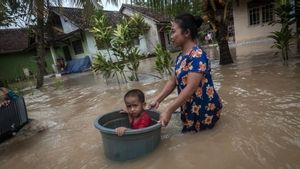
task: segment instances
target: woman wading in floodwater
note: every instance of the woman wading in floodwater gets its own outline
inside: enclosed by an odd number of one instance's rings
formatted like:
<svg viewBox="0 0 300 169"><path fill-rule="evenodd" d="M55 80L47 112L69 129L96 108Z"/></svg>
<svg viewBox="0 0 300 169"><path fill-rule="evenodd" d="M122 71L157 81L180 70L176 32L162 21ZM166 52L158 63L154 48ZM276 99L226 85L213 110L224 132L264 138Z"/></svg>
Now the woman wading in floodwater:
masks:
<svg viewBox="0 0 300 169"><path fill-rule="evenodd" d="M159 105L176 87L178 91L178 95L166 108L160 115L160 121L164 127L167 125L171 118L172 113L178 108L181 107L181 119L183 123L183 127L182 132L197 131L213 127L220 117L220 114L222 107L221 101L214 87L210 72L211 70L206 53L198 46L196 41L198 30L203 21L200 17L195 17L189 14L182 14L184 15L177 16L172 24L171 32L172 32L171 38L174 46L182 49L176 59L175 72L166 84L160 93L150 105L153 108L158 108Z"/></svg>

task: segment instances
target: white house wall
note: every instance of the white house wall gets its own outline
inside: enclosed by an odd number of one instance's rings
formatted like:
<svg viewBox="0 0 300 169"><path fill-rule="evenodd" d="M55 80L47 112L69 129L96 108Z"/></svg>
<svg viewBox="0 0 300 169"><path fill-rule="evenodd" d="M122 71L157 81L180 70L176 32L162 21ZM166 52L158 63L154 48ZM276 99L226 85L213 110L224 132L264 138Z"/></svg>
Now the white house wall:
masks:
<svg viewBox="0 0 300 169"><path fill-rule="evenodd" d="M147 53L153 53L155 50L155 46L158 44L160 44L159 36L157 28L156 22L154 21L150 18L144 16L144 21L151 27L145 35L145 40L147 49ZM126 8L124 9L123 9L122 13L128 16L131 16L135 13L131 10ZM144 49L140 49L141 51Z"/></svg>
<svg viewBox="0 0 300 169"><path fill-rule="evenodd" d="M98 51L97 44L96 46L96 41L93 34L94 33L88 32L86 30L85 35L87 48L87 52L85 53L89 53L89 56L91 56L95 55Z"/></svg>
<svg viewBox="0 0 300 169"><path fill-rule="evenodd" d="M60 18L64 32L65 33L69 33L74 31L78 29L78 27L71 23L69 19L61 15L60 14Z"/></svg>
<svg viewBox="0 0 300 169"><path fill-rule="evenodd" d="M239 1L239 6L235 5L234 6L233 15L234 19L235 37L236 43L242 43L247 41L251 41L255 40L264 39L269 35L270 35L270 32L279 30L280 29L280 25L276 25L272 26L267 23L255 25L250 25L249 22L249 17L247 3L248 2L250 2L246 0L244 1Z"/></svg>
<svg viewBox="0 0 300 169"><path fill-rule="evenodd" d="M141 54L147 54L148 51L149 53L147 46L147 44L145 36L140 36L139 39L140 44L136 46L139 48Z"/></svg>
<svg viewBox="0 0 300 169"><path fill-rule="evenodd" d="M261 24L255 25L250 25L249 22L249 15L247 3L250 1L248 0L242 1L240 0L238 6L235 4L233 8L234 27L235 31L235 41L237 46L239 46L236 50L236 54L239 56L248 55L255 51L256 52L262 52L260 53L266 52L275 51L277 50L273 48L269 48L273 45L273 40L267 37L272 34L271 33L271 32L280 30L280 25L276 25L272 26L267 23L259 23ZM292 46L292 51L295 51L295 46ZM293 25L294 30L296 30L296 25ZM260 16L261 18L261 13L260 12Z"/></svg>

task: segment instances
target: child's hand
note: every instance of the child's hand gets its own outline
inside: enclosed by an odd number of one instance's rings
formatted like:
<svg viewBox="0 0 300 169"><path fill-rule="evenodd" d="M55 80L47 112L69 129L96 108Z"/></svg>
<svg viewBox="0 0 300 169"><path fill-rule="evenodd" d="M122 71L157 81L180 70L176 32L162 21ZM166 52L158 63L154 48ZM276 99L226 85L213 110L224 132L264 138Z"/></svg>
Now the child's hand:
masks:
<svg viewBox="0 0 300 169"><path fill-rule="evenodd" d="M124 135L125 132L127 128L125 127L119 127L115 129L116 132L118 136L120 136Z"/></svg>

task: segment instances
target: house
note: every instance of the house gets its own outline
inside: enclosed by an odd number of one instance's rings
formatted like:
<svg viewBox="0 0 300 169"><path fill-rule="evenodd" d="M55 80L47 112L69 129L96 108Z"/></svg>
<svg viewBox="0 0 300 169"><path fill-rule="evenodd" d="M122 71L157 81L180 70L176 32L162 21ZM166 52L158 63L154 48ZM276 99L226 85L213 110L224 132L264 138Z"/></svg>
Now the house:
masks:
<svg viewBox="0 0 300 169"><path fill-rule="evenodd" d="M50 10L49 20L53 22L53 29L54 35L49 41L50 49L53 59L53 61L56 65L56 58L63 57L67 61L80 58L87 56L94 57L98 52L105 53L108 50L101 48L101 44L97 44L94 35L90 31L91 26L88 21L84 18L83 9L77 8L56 7L52 7ZM147 8L136 6L123 4L120 11L103 11L103 13L108 19L110 25L114 28L118 24L123 17L130 17L135 13L139 13L143 16L145 21L150 27L148 31L144 36L140 36L136 41L136 45L139 49L141 53L147 55L153 53L155 49L155 47L159 42L163 46L167 48L171 48L170 35L166 32L166 27L169 22L169 19Z"/></svg>
<svg viewBox="0 0 300 169"><path fill-rule="evenodd" d="M101 48L101 44L97 44L96 40L93 34L90 30L91 26L84 16L83 9L79 8L50 7L47 21L47 25L51 25L51 27L47 27L47 33L44 34L47 41L46 55L47 67L47 71L50 72L56 71L57 59L62 58L67 62L88 56L92 59L98 52L106 53L106 49ZM36 52L34 42L34 38L30 36L28 29L0 29L0 39L0 65L1 69L0 74L0 78L7 80L11 80L20 77L24 76L23 69L28 68L32 73L36 72L36 65L35 60ZM121 21L122 17L129 17L136 13L143 15L145 21L150 27L146 34L140 37L135 42L141 53L146 55L154 53L156 44L161 44L164 48L172 49L169 31L167 29L170 19L150 9L143 7L123 4L120 11L103 11L103 13L108 19L109 24L114 28Z"/></svg>
<svg viewBox="0 0 300 169"><path fill-rule="evenodd" d="M275 19L274 9L275 7L275 0L237 0L233 6L233 15L235 35L235 42L237 46L246 46L245 48L237 48L237 55L241 54L248 50L263 52L270 50L270 46L272 45L273 41L268 36L274 31L280 30L280 25L270 25L269 23ZM252 44L260 44L255 48L252 49L247 46ZM296 31L296 23L292 27L295 33ZM292 51L296 51L296 50L294 45Z"/></svg>
<svg viewBox="0 0 300 169"><path fill-rule="evenodd" d="M7 80L11 81L19 79L25 77L24 69L29 69L34 74L37 70L37 66L35 58L36 56L36 52L34 49L34 39L27 28L19 28L15 29L0 29L0 80ZM48 73L53 72L51 65L53 64L51 56L49 52L46 55L46 70Z"/></svg>
<svg viewBox="0 0 300 169"><path fill-rule="evenodd" d="M48 22L52 22L52 36L49 37L48 40L53 61L56 65L56 59L61 57L68 61L85 57L86 56L93 57L98 51L97 44L94 35L89 30L91 27L88 21L84 17L83 9L77 8L53 7L51 7ZM121 20L122 16L119 12L111 11L104 11L104 15L109 18L109 24L114 26Z"/></svg>
<svg viewBox="0 0 300 169"><path fill-rule="evenodd" d="M173 49L171 42L170 35L170 31L168 31L168 25L170 25L170 18L166 16L161 14L155 10L140 6L135 5L123 4L122 5L120 9L120 13L130 17L131 16L135 13L139 13L140 14L144 17L144 21L150 26L149 30L144 36L146 42L146 46L148 50L148 53L153 53L157 44L161 44L164 48L171 50Z"/></svg>

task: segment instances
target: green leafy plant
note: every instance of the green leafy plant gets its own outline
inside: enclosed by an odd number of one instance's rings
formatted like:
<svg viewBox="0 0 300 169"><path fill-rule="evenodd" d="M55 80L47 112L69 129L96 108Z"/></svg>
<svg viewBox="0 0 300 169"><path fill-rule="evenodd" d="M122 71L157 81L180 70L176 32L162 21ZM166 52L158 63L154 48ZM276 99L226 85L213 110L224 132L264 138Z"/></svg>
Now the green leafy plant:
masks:
<svg viewBox="0 0 300 169"><path fill-rule="evenodd" d="M128 53L127 60L128 60L127 67L131 72L131 74L130 79L133 80L137 81L139 80L137 72L140 64L140 60L144 57L138 53L140 53L140 52L135 46L133 49L132 47Z"/></svg>
<svg viewBox="0 0 300 169"><path fill-rule="evenodd" d="M174 63L174 62L170 54L167 50L163 49L161 45L159 43L155 48L155 58L156 56L155 64L155 68L162 76L165 72L166 73L170 75L172 74L172 66Z"/></svg>
<svg viewBox="0 0 300 169"><path fill-rule="evenodd" d="M283 60L284 64L286 64L289 58L290 45L291 46L292 45L293 33L291 28L289 27L296 21L295 19L295 14L292 13L293 9L294 11L294 7L289 1L285 0L277 0L276 2L277 6L274 11L276 16L279 18L273 22L273 25L277 24L281 24L281 29L278 31L271 32L270 38L274 39L274 44L270 47L279 49L281 53ZM275 55L279 55L279 52L276 52Z"/></svg>
<svg viewBox="0 0 300 169"><path fill-rule="evenodd" d="M111 59L107 59L100 53L98 53L95 58L94 58L92 67L95 72L100 72L100 73L106 80L111 77L116 77L119 84L120 84L120 82L118 74L122 74L122 73L124 69L124 64L120 63L121 62L114 63Z"/></svg>
<svg viewBox="0 0 300 169"><path fill-rule="evenodd" d="M119 74L127 82L126 77L124 72L124 68L127 67L131 74L128 78L132 80L138 81L138 69L140 64L140 60L143 58L138 49L134 44L134 40L138 38L146 32L150 28L145 22L142 16L135 13L130 19L123 17L121 22L117 26L114 31L110 25L109 27L106 19L104 15L94 16L94 26L91 31L95 34L95 38L106 45L107 52L110 58L108 59L100 53L96 55L93 65L93 70L102 74L104 78L117 77L119 83ZM113 61L110 52L109 47L111 47L113 54L116 59L116 62Z"/></svg>
<svg viewBox="0 0 300 169"><path fill-rule="evenodd" d="M117 25L117 27L113 34L114 36L112 40L112 49L116 57L120 58L123 63L124 63L131 73L130 77L129 75L129 80L133 81L137 81L139 80L138 75L138 69L140 64L140 60L143 58L139 50L134 44L134 40L139 38L139 36L144 34L148 29L149 28L147 24L145 22L141 15L137 14L134 14L131 18L130 20L123 18L121 23Z"/></svg>
<svg viewBox="0 0 300 169"><path fill-rule="evenodd" d="M124 66L119 64L119 61L117 57L117 63L113 62L111 53L109 49L110 46L111 48L111 43L113 35L113 31L111 26L107 26L109 25L105 16L101 13L97 13L92 17L93 19L93 26L91 30L91 32L93 32L98 43L102 44L103 46L106 50L108 55L108 59L101 54L100 52L96 55L92 66L94 71L97 72L99 71L103 76L106 80L111 77L116 77L118 81L119 85L120 83L119 77L118 73L119 74L124 78L125 82L127 82L127 80L124 73Z"/></svg>

